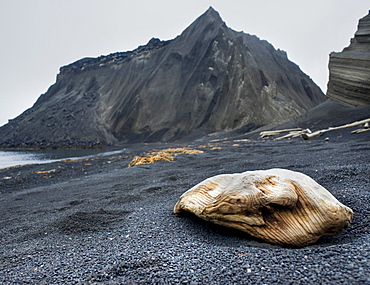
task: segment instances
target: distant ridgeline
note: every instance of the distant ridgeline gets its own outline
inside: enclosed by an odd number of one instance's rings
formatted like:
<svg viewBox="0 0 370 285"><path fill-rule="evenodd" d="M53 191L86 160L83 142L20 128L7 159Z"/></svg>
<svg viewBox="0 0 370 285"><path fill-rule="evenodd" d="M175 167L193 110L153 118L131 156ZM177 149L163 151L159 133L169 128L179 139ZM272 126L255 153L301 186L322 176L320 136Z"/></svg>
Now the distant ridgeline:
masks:
<svg viewBox="0 0 370 285"><path fill-rule="evenodd" d="M274 48L271 44L254 36L229 29L212 7L192 23L181 35L170 41L151 39L147 45L138 47L135 51L116 53L96 58L86 58L61 68L56 81L37 101L32 107L0 129L0 145L11 147L57 147L110 145L126 143L166 141L197 137L213 132L238 129L245 131L279 120L295 117L314 107L325 100L325 96L310 78L300 70L297 65L289 61L285 52Z"/></svg>
<svg viewBox="0 0 370 285"><path fill-rule="evenodd" d="M330 74L327 95L327 99L354 106L366 105L370 104L370 10L368 15L360 19L356 33L349 46L339 53L334 52L330 54L329 68Z"/></svg>
<svg viewBox="0 0 370 285"><path fill-rule="evenodd" d="M141 46L134 50L133 51L113 53L109 55L105 56L101 56L97 58L84 58L73 63L69 65L61 67L59 76L70 73L77 72L85 70L91 70L100 68L104 67L108 65L119 65L129 61L136 57L147 53L152 52L170 43L172 40L166 41L161 41L160 39L152 38L147 45Z"/></svg>

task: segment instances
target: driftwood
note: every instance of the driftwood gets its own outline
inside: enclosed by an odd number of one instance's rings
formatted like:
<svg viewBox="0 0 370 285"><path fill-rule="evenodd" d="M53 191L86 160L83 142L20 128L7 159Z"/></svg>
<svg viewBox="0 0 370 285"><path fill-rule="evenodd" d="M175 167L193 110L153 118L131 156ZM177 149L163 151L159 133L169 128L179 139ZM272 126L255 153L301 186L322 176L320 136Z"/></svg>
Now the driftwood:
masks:
<svg viewBox="0 0 370 285"><path fill-rule="evenodd" d="M271 243L294 246L304 246L314 243L323 235L331 235L342 232L349 226L353 216L352 210L342 204L329 192L309 177L301 173L280 169L250 171L242 173L218 175L207 179L192 188L183 194L174 207L174 213L178 214L184 211L190 212L205 220L246 232L251 235Z"/></svg>
<svg viewBox="0 0 370 285"><path fill-rule="evenodd" d="M302 136L302 134L311 133L311 130L309 129L295 128L291 129L286 129L270 131L264 131L260 133L261 138L264 138L274 136L285 132L289 132L289 133L283 136L277 138L274 140L280 140L288 138L292 138L300 136Z"/></svg>
<svg viewBox="0 0 370 285"><path fill-rule="evenodd" d="M368 123L365 123L363 128L362 129L358 129L351 132L351 133L355 134L357 133L361 133L367 131L369 131L370 129L370 122L366 122Z"/></svg>
<svg viewBox="0 0 370 285"><path fill-rule="evenodd" d="M261 139L262 138L273 136L284 132L291 131L300 131L303 129L301 128L294 128L290 129L276 130L270 131L266 131L260 132Z"/></svg>
<svg viewBox="0 0 370 285"><path fill-rule="evenodd" d="M309 129L303 129L305 130L296 131L292 131L288 133L288 134L281 137L276 138L275 140L281 140L287 138L292 138L302 136L304 134L311 133L311 130Z"/></svg>
<svg viewBox="0 0 370 285"><path fill-rule="evenodd" d="M329 131L341 129L353 127L368 123L370 122L370 118L368 119L367 119L359 121L344 125L335 127L330 127L327 129L320 130L312 133L302 134L302 138L306 140L314 137L320 135Z"/></svg>
<svg viewBox="0 0 370 285"><path fill-rule="evenodd" d="M365 132L370 130L370 128L365 128L361 129L358 129L351 132L353 134L355 134Z"/></svg>
<svg viewBox="0 0 370 285"><path fill-rule="evenodd" d="M274 136L285 132L289 132L289 133L283 136L277 138L274 140L280 140L288 138L292 138L300 136L304 139L306 140L323 134L329 131L347 128L358 126L364 124L364 127L360 129L355 130L351 132L352 134L361 133L369 130L370 118L363 120L344 125L335 127L330 127L326 129L320 130L313 132L309 129L296 128L288 129L276 130L259 132L262 139L263 138Z"/></svg>

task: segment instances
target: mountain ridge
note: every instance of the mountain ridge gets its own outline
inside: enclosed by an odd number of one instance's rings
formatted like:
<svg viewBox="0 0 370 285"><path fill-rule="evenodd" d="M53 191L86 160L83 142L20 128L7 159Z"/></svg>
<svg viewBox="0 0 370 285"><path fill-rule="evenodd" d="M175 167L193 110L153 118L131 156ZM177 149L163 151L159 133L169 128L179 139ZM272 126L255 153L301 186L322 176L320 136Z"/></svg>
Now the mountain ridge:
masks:
<svg viewBox="0 0 370 285"><path fill-rule="evenodd" d="M227 27L216 10L211 7L177 37L168 41L163 41L153 38L147 44L132 51L116 53L96 58L84 58L61 68L56 81L36 102L32 107L0 129L0 146L80 146L111 145L125 143L167 141L177 140L196 132L203 134L246 127L253 128L278 120L295 117L324 101L324 95L308 76L301 71L297 65L288 60L286 53L276 49L266 41L261 41L258 37L235 31Z"/></svg>

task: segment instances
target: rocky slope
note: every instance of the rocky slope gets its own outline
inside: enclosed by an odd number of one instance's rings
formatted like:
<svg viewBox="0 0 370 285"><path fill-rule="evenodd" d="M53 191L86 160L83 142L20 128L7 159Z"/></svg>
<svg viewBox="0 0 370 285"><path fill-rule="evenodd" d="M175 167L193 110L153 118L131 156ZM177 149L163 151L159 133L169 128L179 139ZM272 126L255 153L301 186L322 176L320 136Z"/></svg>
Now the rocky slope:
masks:
<svg viewBox="0 0 370 285"><path fill-rule="evenodd" d="M0 146L87 146L139 142L170 141L196 134L200 135L216 131L243 128L247 130L275 121L297 116L312 108L325 100L324 95L308 76L303 73L296 64L289 61L285 52L276 49L269 43L249 34L234 31L227 27L213 7L209 9L197 19L178 37L170 41L150 40L148 44L133 51L117 53L95 58L86 58L61 68L56 81L45 94L41 95L34 106L0 129Z"/></svg>
<svg viewBox="0 0 370 285"><path fill-rule="evenodd" d="M328 99L350 105L357 106L370 104L370 20L370 10L368 15L360 19L357 31L349 46L339 53L332 52L330 55L329 67L330 75L327 94Z"/></svg>

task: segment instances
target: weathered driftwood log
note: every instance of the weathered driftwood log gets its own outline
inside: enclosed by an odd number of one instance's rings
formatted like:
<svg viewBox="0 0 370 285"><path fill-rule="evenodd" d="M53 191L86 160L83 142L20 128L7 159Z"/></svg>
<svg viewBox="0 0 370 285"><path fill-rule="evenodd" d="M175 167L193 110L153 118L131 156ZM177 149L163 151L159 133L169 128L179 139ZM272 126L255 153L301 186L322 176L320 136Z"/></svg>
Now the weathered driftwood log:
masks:
<svg viewBox="0 0 370 285"><path fill-rule="evenodd" d="M365 125L370 122L370 117L369 119L365 119L360 121L358 121L344 125L335 127L330 127L327 129L325 129L313 132L314 133L306 133L302 134L302 138L306 140L322 134L329 131L341 129L353 127L360 125L365 124ZM352 133L354 133L353 131Z"/></svg>
<svg viewBox="0 0 370 285"><path fill-rule="evenodd" d="M357 129L351 132L352 134L361 133L366 131L370 131L370 123L368 122L366 122L363 127L364 128L358 129Z"/></svg>
<svg viewBox="0 0 370 285"><path fill-rule="evenodd" d="M270 169L272 170L250 171L242 173L218 175L205 180L184 193L174 207L174 213L178 214L184 211L190 212L205 220L240 230L265 241L276 244L301 247L316 242L321 236L337 234L345 230L349 225L353 216L352 210L339 202L332 194L309 177L301 173L280 169Z"/></svg>
<svg viewBox="0 0 370 285"><path fill-rule="evenodd" d="M368 128L364 128L362 129L358 129L351 132L353 134L364 133L362 132L370 131L370 129Z"/></svg>
<svg viewBox="0 0 370 285"><path fill-rule="evenodd" d="M355 130L350 133L358 133L365 132L369 128L370 118L368 119L367 119L355 122L340 126L335 127L331 127L313 132L312 133L310 129L295 128L291 129L287 129L267 131L260 132L261 139L262 138L264 138L274 136L285 132L289 132L289 133L283 136L277 138L274 140L280 140L288 138L292 138L300 136L304 139L307 140L314 137L321 135L329 131L347 128L353 127L364 124L364 127L361 129Z"/></svg>
<svg viewBox="0 0 370 285"><path fill-rule="evenodd" d="M275 130L270 131L266 131L260 132L261 139L262 138L263 138L276 135L284 132L293 131L300 131L303 129L301 128L293 128L289 129Z"/></svg>
<svg viewBox="0 0 370 285"><path fill-rule="evenodd" d="M303 129L305 130L295 131L291 131L287 134L283 136L277 138L274 140L281 140L287 138L292 138L296 137L301 136L304 134L310 134L311 132L311 130L309 129Z"/></svg>

